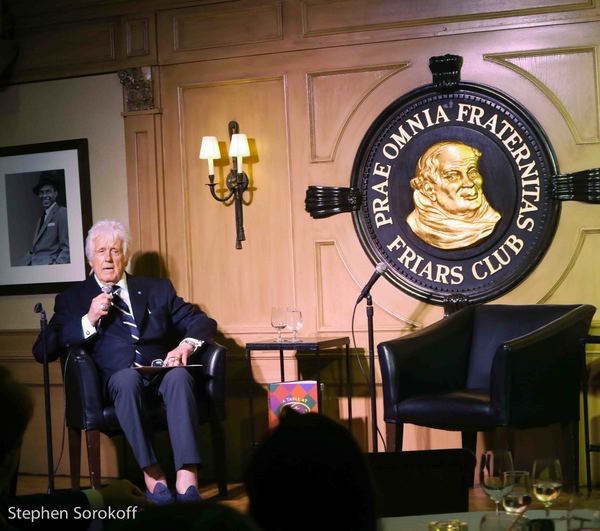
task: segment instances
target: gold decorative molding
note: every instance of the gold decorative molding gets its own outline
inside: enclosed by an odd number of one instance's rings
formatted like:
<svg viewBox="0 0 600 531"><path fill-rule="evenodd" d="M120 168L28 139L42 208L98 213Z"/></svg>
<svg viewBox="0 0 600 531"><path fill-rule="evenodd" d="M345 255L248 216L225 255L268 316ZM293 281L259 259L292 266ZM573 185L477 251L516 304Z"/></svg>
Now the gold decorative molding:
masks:
<svg viewBox="0 0 600 531"><path fill-rule="evenodd" d="M567 1L543 2L545 1L512 2L515 7L511 8L511 2L501 5L508 5L506 10L479 10L470 3L446 2L442 0L431 0L412 3L404 3L399 7L397 0L302 0L301 5L302 27L304 37L379 30L394 29L502 18L552 14L596 8L596 0ZM501 4L495 3L488 5L498 6Z"/></svg>
<svg viewBox="0 0 600 531"><path fill-rule="evenodd" d="M393 75L409 67L411 62L407 61L394 64L373 66L361 68L353 68L307 73L307 96L309 111L309 127L311 154L311 162L330 162L334 160L342 136L351 118L362 103L376 88ZM351 87L355 94L355 99L345 98L337 98L335 102L323 102L323 109L336 109L337 128L331 123L333 119L324 120L327 124L319 123L318 108L319 89L316 85L321 80L332 79L345 78L340 84L344 87ZM320 142L319 133L326 124L334 129L329 136L329 149L324 149L324 154L319 154L319 146L326 143L326 139ZM327 99L326 94L321 97Z"/></svg>
<svg viewBox="0 0 600 531"><path fill-rule="evenodd" d="M600 234L600 227L590 227L586 228L580 228L577 242L572 255L568 263L556 282L554 284L548 291L538 302L538 304L546 303L557 291L559 288L565 281L572 271L575 265L579 259L587 237L592 235L596 235Z"/></svg>
<svg viewBox="0 0 600 531"><path fill-rule="evenodd" d="M594 46L577 46L504 53L484 54L483 59L510 69L527 79L537 87L554 105L562 116L570 130L576 144L594 144L600 142L600 63L598 57L598 48ZM567 108L569 104L564 102L565 96L560 94L560 90L572 92L577 88L586 87L583 93L594 94L591 110L584 107L577 95L572 96L575 103L579 104L581 109ZM569 64L568 58L574 59L577 54L581 63L584 59L589 66L582 69L581 65L574 65L573 69L574 73L563 72ZM556 83L547 74L543 80L539 75L551 73L555 65L559 65L563 69ZM594 122L594 132L586 134L581 131L581 127L588 127L589 122ZM545 67L546 71L536 75L532 72ZM564 79L570 79L567 87L564 83ZM578 111L580 115L578 121L574 116ZM573 79L573 75L577 75L578 79ZM544 60L546 64L541 65Z"/></svg>

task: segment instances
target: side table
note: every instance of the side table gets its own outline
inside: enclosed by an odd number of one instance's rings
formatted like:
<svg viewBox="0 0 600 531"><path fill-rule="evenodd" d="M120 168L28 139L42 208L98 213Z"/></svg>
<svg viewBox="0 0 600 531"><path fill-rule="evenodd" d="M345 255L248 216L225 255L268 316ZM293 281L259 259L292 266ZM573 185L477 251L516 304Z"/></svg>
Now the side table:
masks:
<svg viewBox="0 0 600 531"><path fill-rule="evenodd" d="M317 400L320 412L322 409L321 382L320 373L320 351L326 349L345 346L346 371L348 408L348 428L351 432L352 412L352 396L349 341L349 337L320 337L316 338L302 338L295 341L280 341L268 339L247 343L245 347L248 374L250 429L252 447L256 444L255 440L253 400L251 386L253 380L251 354L255 350L279 350L281 382L285 382L284 355L284 350L307 351L315 353L317 365Z"/></svg>

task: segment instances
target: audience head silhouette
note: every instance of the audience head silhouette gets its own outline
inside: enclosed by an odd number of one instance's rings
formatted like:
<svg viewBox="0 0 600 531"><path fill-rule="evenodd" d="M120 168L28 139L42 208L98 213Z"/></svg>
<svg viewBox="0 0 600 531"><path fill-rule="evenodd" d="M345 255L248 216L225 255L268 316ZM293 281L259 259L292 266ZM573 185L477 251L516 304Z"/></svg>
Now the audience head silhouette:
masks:
<svg viewBox="0 0 600 531"><path fill-rule="evenodd" d="M224 504L212 501L203 501L199 503L176 504L172 505L156 506L138 514L135 519L116 521L110 526L111 531L145 531L171 529L177 529L177 531L262 531L246 514Z"/></svg>
<svg viewBox="0 0 600 531"><path fill-rule="evenodd" d="M300 414L288 408L277 426L257 448L250 460L246 474L245 483L249 501L249 513L264 531L327 530L335 529L339 531L375 531L376 520L373 483L363 454L349 431L335 421L316 413Z"/></svg>
<svg viewBox="0 0 600 531"><path fill-rule="evenodd" d="M13 379L9 371L5 367L0 367L0 417L2 421L2 430L0 430L0 493L6 488L17 466L22 439L26 428L33 414L33 401L28 389L22 384Z"/></svg>

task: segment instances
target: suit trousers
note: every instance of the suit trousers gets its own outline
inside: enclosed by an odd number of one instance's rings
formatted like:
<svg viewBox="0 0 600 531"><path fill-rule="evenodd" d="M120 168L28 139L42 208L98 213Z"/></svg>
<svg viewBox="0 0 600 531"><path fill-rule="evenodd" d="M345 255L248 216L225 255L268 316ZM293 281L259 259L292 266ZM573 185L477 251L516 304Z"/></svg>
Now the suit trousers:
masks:
<svg viewBox="0 0 600 531"><path fill-rule="evenodd" d="M114 402L116 414L123 431L131 447L139 466L143 469L158 462L151 441L152 428L147 413L146 402L149 398L148 394L157 393L164 404L166 411L169 435L175 463L175 469L178 470L187 464L201 464L196 438L196 427L198 423L198 409L194 390L195 382L188 369L179 367L168 370L165 374L148 381L136 369L126 368L113 374L108 380L107 387L109 398Z"/></svg>

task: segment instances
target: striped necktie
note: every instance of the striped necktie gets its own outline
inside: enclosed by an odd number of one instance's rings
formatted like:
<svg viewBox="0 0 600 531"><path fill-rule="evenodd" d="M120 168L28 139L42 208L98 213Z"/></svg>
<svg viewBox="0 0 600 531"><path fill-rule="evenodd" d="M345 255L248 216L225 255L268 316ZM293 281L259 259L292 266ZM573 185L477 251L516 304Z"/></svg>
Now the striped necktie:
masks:
<svg viewBox="0 0 600 531"><path fill-rule="evenodd" d="M112 302L113 305L119 312L121 320L130 332L135 351L135 358L134 365L139 366L143 364L143 357L137 347L137 343L139 340L139 330L135 321L131 310L128 305L119 294L121 289L121 287L114 285L112 292L113 297Z"/></svg>

